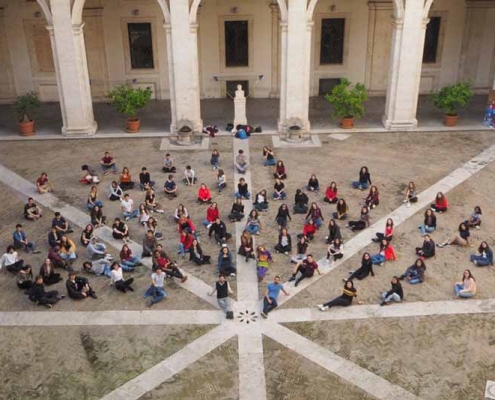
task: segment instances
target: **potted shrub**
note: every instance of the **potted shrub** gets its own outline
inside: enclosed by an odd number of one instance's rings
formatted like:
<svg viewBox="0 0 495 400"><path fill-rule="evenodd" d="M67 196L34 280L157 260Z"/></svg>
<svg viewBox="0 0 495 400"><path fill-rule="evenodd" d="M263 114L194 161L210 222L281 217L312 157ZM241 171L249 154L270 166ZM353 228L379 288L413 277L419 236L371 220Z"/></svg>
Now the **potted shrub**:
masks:
<svg viewBox="0 0 495 400"><path fill-rule="evenodd" d="M36 92L29 92L25 94L20 96L19 96L12 106L15 110L21 136L30 136L35 134L34 125L34 118L35 114L41 106L41 103Z"/></svg>
<svg viewBox="0 0 495 400"><path fill-rule="evenodd" d="M435 107L436 107L445 113L444 121L444 125L450 127L456 126L459 116L459 111L468 106L472 98L473 93L470 87L472 83L468 82L460 82L455 84L441 88L438 92L432 92L430 95L430 99Z"/></svg>
<svg viewBox="0 0 495 400"><path fill-rule="evenodd" d="M137 110L141 109L149 103L152 93L149 87L145 89L140 88L136 89L126 85L117 85L107 96L111 101L111 103L119 113L126 115L129 118L127 119L126 132L133 133L139 132L140 128L140 120L136 115Z"/></svg>
<svg viewBox="0 0 495 400"><path fill-rule="evenodd" d="M353 86L349 80L345 78L343 78L340 83L333 88L331 94L327 94L325 98L333 107L332 119L337 117L341 119L340 124L341 128L348 129L352 128L354 125L354 119L362 118L365 111L363 104L368 98L367 90L363 84L358 83Z"/></svg>

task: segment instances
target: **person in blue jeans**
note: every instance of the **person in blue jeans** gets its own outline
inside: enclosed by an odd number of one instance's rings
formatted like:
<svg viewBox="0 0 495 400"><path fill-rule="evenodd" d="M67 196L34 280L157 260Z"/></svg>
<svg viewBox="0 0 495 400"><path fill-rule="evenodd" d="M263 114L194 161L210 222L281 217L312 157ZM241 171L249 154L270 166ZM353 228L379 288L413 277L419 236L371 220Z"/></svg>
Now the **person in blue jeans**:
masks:
<svg viewBox="0 0 495 400"><path fill-rule="evenodd" d="M151 274L152 283L145 293L144 298L152 297L148 300L147 306L151 307L158 302L164 299L167 295L164 289L164 284L165 274L162 269L158 268L156 271Z"/></svg>
<svg viewBox="0 0 495 400"><path fill-rule="evenodd" d="M476 288L476 283L474 278L470 270L465 270L463 274L462 281L460 282L456 282L454 286L454 292L456 297L463 298L470 298L475 296L477 287Z"/></svg>
<svg viewBox="0 0 495 400"><path fill-rule="evenodd" d="M369 169L365 166L363 166L360 171L359 174L359 180L357 181L352 182L352 186L356 189L364 190L368 188L372 183L370 176Z"/></svg>
<svg viewBox="0 0 495 400"><path fill-rule="evenodd" d="M400 281L406 279L409 284L418 284L424 282L424 274L426 270L426 265L422 259L417 259L415 263L412 266L408 267L405 273L399 277Z"/></svg>
<svg viewBox="0 0 495 400"><path fill-rule="evenodd" d="M276 178L274 186L273 200L285 200L286 196L285 190L285 186L283 182L278 178Z"/></svg>
<svg viewBox="0 0 495 400"><path fill-rule="evenodd" d="M213 170L217 170L219 166L219 159L220 155L218 150L216 149L215 148L212 152L211 157L210 164L211 162L212 168Z"/></svg>
<svg viewBox="0 0 495 400"><path fill-rule="evenodd" d="M424 217L424 223L422 224L418 227L421 231L422 236L426 236L426 235L435 231L437 225L437 221L436 217L434 213L431 209L427 209L425 212Z"/></svg>
<svg viewBox="0 0 495 400"><path fill-rule="evenodd" d="M276 275L273 282L267 285L267 289L265 295L263 299L263 309L261 313L261 317L267 318L269 313L278 306L277 300L281 290L286 296L289 296L289 292L286 291L283 286L280 282L280 276Z"/></svg>
<svg viewBox="0 0 495 400"><path fill-rule="evenodd" d="M260 232L261 228L261 224L258 213L257 211L253 209L250 213L247 219L247 222L245 228L251 235L258 235Z"/></svg>
<svg viewBox="0 0 495 400"><path fill-rule="evenodd" d="M493 252L485 240L480 245L478 249L479 256L474 254L470 256L470 261L474 263L476 266L481 267L488 266L492 266L494 265L493 260Z"/></svg>
<svg viewBox="0 0 495 400"><path fill-rule="evenodd" d="M263 149L263 156L266 158L263 164L265 166L275 166L276 164L275 155L273 151L274 150L272 150L266 146L264 146Z"/></svg>
<svg viewBox="0 0 495 400"><path fill-rule="evenodd" d="M13 240L15 249L19 249L21 248L25 250L25 252L32 252L37 255L40 251L36 249L36 245L34 241L29 241L26 234L23 230L21 224L17 224L16 229L13 233Z"/></svg>
<svg viewBox="0 0 495 400"><path fill-rule="evenodd" d="M381 306L390 305L392 301L395 302L401 302L403 299L403 291L402 286L397 276L393 276L391 280L391 288L392 289L387 292L383 292L381 297L382 299Z"/></svg>

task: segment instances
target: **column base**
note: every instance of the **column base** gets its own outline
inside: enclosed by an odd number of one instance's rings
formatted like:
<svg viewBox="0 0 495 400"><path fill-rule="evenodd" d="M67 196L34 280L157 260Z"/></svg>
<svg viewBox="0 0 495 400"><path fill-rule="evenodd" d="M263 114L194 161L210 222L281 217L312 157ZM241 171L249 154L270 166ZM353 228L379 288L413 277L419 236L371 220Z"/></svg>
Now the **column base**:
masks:
<svg viewBox="0 0 495 400"><path fill-rule="evenodd" d="M389 130L390 131L406 131L415 130L418 126L418 122L415 118L411 120L403 121L399 121L389 120L386 116L382 116L382 123L385 129Z"/></svg>
<svg viewBox="0 0 495 400"><path fill-rule="evenodd" d="M277 91L271 91L270 93L269 91L268 98L273 99L279 99L280 97L280 93Z"/></svg>
<svg viewBox="0 0 495 400"><path fill-rule="evenodd" d="M62 127L62 134L67 137L70 136L93 136L96 132L98 127L96 121L93 121L93 123L87 127L70 128L66 127Z"/></svg>
<svg viewBox="0 0 495 400"><path fill-rule="evenodd" d="M284 121L278 120L277 123L278 132L282 134L282 133L286 133L288 128L293 125L297 125L301 127L305 132L309 133L311 128L311 125L309 120L303 120L299 118L292 118Z"/></svg>
<svg viewBox="0 0 495 400"><path fill-rule="evenodd" d="M493 102L494 100L495 102L495 89L492 89L491 93L490 91L489 99L489 103Z"/></svg>

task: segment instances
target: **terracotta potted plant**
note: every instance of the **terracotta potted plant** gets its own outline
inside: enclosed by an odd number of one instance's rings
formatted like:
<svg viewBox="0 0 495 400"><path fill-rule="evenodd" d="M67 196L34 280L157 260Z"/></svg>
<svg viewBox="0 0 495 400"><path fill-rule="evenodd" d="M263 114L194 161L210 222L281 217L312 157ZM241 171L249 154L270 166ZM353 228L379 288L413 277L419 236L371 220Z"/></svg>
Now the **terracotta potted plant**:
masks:
<svg viewBox="0 0 495 400"><path fill-rule="evenodd" d="M367 90L363 84L358 83L353 86L349 80L345 78L342 78L340 83L333 88L331 93L326 95L325 98L333 107L332 118L340 118L340 127L346 129L353 128L355 119L358 119L363 117L365 110L363 104L368 98Z"/></svg>
<svg viewBox="0 0 495 400"><path fill-rule="evenodd" d="M472 98L473 93L470 87L472 83L468 82L460 82L455 84L441 88L438 92L432 92L430 95L430 99L435 107L444 112L444 125L451 128L457 124L460 110L468 106Z"/></svg>
<svg viewBox="0 0 495 400"><path fill-rule="evenodd" d="M126 85L117 85L107 96L111 101L111 103L118 112L127 116L126 132L133 133L139 132L140 128L140 120L136 115L137 110L144 108L148 104L151 99L151 90L149 87L145 89L140 88L136 89Z"/></svg>
<svg viewBox="0 0 495 400"><path fill-rule="evenodd" d="M41 106L41 103L36 92L29 92L25 94L20 96L19 96L12 106L16 112L17 119L20 133L21 136L31 136L35 134L34 125L34 116L35 114Z"/></svg>

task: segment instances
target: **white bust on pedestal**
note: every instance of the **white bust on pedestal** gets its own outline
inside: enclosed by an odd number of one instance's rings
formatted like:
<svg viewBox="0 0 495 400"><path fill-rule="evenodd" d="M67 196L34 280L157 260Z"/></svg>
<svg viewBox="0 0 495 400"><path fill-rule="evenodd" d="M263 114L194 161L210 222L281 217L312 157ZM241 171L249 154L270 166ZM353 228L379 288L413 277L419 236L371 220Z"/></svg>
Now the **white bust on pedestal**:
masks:
<svg viewBox="0 0 495 400"><path fill-rule="evenodd" d="M244 91L242 89L242 85L237 85L237 90L235 91L234 106L234 128L238 126L239 124L243 125L247 125L246 108L246 99Z"/></svg>

